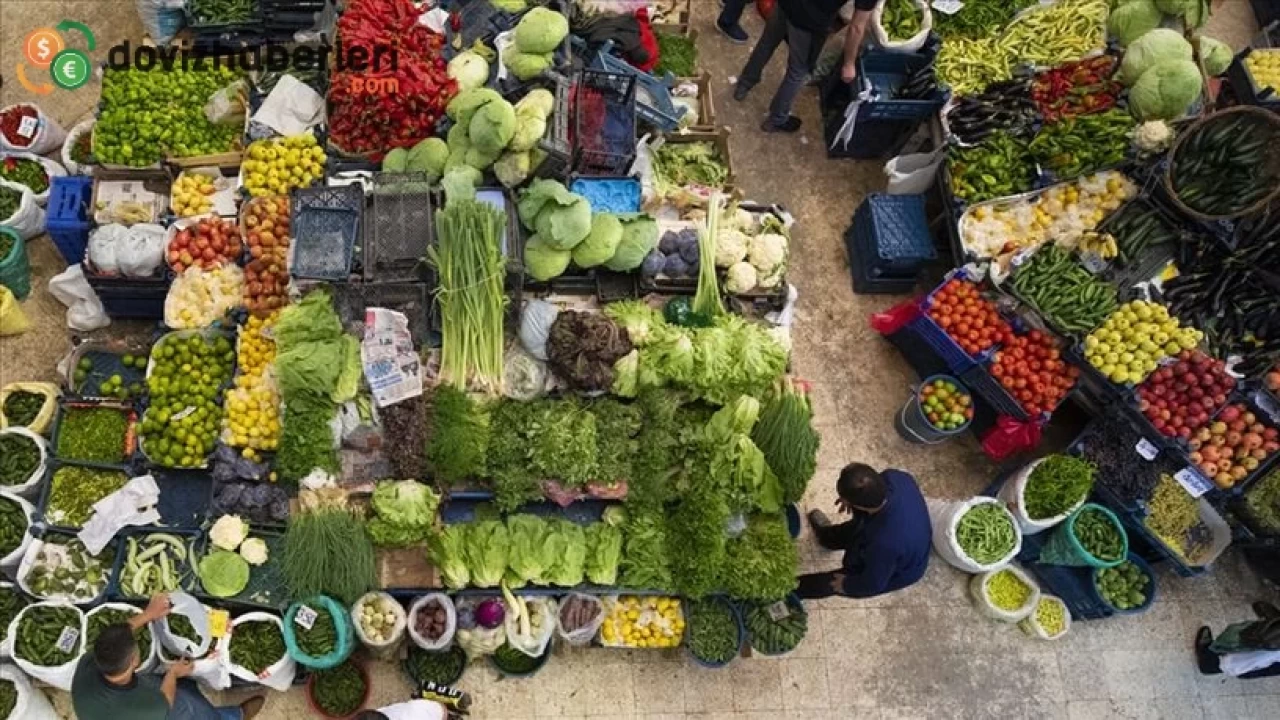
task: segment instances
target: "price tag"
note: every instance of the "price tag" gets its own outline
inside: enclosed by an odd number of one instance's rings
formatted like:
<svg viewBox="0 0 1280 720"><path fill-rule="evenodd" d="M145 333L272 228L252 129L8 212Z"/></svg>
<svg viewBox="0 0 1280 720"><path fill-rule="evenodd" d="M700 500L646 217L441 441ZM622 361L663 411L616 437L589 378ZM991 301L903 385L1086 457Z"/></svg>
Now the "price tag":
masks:
<svg viewBox="0 0 1280 720"><path fill-rule="evenodd" d="M1095 275L1100 273L1109 267L1109 261L1103 258L1097 252L1084 252L1079 254L1079 258L1082 264L1087 271Z"/></svg>
<svg viewBox="0 0 1280 720"><path fill-rule="evenodd" d="M194 406L189 406L171 416L170 417L170 422L176 422L185 418L195 412L197 408Z"/></svg>
<svg viewBox="0 0 1280 720"><path fill-rule="evenodd" d="M70 653L75 649L80 633L78 629L73 627L68 626L63 628L58 638L56 645L57 649L64 653Z"/></svg>
<svg viewBox="0 0 1280 720"><path fill-rule="evenodd" d="M772 620L776 622L786 618L791 614L788 606L785 601L778 601L768 606L768 612Z"/></svg>
<svg viewBox="0 0 1280 720"><path fill-rule="evenodd" d="M1185 490L1194 498L1199 498L1214 487L1211 482L1198 472L1190 468L1185 468L1175 473L1174 477Z"/></svg>
<svg viewBox="0 0 1280 720"><path fill-rule="evenodd" d="M318 617L316 611L305 605L301 605L293 618L295 623L306 630L311 630Z"/></svg>
<svg viewBox="0 0 1280 720"><path fill-rule="evenodd" d="M949 15L953 15L965 6L961 0L933 0L932 4L932 8L937 11Z"/></svg>
<svg viewBox="0 0 1280 720"><path fill-rule="evenodd" d="M228 611L215 609L209 611L208 618L210 637L215 639L223 637L227 635L230 625L230 617Z"/></svg>
<svg viewBox="0 0 1280 720"><path fill-rule="evenodd" d="M17 130L18 134L26 138L32 138L37 131L39 124L38 118L28 116L22 118L19 126Z"/></svg>
<svg viewBox="0 0 1280 720"><path fill-rule="evenodd" d="M1138 454L1148 461L1155 461L1159 451L1157 447L1145 438L1143 438L1138 441L1135 448Z"/></svg>

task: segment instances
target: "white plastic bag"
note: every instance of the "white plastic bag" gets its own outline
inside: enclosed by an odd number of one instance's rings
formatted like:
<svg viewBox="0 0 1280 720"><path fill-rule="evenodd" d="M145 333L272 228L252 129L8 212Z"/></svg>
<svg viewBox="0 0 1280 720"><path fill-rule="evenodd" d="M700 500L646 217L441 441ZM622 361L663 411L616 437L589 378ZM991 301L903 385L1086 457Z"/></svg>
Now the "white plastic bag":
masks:
<svg viewBox="0 0 1280 720"><path fill-rule="evenodd" d="M184 12L185 0L135 0L135 5L139 19L150 37L157 44L162 46L166 45L181 31L185 24L185 16Z"/></svg>
<svg viewBox="0 0 1280 720"><path fill-rule="evenodd" d="M925 194L934 183L936 174L945 156L943 149L929 153L920 153L900 155L889 160L884 167L884 172L888 179L887 192L892 195Z"/></svg>
<svg viewBox="0 0 1280 720"><path fill-rule="evenodd" d="M67 134L56 120L32 103L18 103L0 110L0 115L17 106L26 106L34 109L37 114L34 119L24 120L17 129L18 137L10 137L0 130L0 150L42 155L57 150L62 144Z"/></svg>
<svg viewBox="0 0 1280 720"><path fill-rule="evenodd" d="M437 651L447 648L452 642L457 626L457 615L453 600L443 593L431 593L416 599L410 607L407 620L407 628L409 636L416 645L426 650ZM425 605L433 600L438 602L444 610L446 617L446 625L444 633L434 641L420 634L416 628L416 620L418 613Z"/></svg>
<svg viewBox="0 0 1280 720"><path fill-rule="evenodd" d="M98 601L104 596L112 570L112 564L95 555L105 573L97 584L89 584L87 580L81 580L69 591L54 591L42 593L34 591L27 580L43 554L45 566L54 563L70 563L65 546L46 542L44 538L36 538L28 535L24 552L16 569L15 578L20 588L29 596L43 600L73 603L77 605L89 605ZM46 545L50 546L46 552Z"/></svg>
<svg viewBox="0 0 1280 720"><path fill-rule="evenodd" d="M516 613L509 600L504 621L507 643L524 654L537 658L544 654L554 633L557 623L556 601L552 598L544 597L515 596L515 602L524 604L519 613L529 613L528 624ZM527 627L528 633L523 631Z"/></svg>
<svg viewBox="0 0 1280 720"><path fill-rule="evenodd" d="M1019 622L1033 612L1041 596L1041 591L1038 585L1030 576L1014 565L1009 565L1002 568L982 573L972 577L969 584L970 595L974 603L985 616L1002 622L1011 623ZM1030 594L1022 606L1012 611L998 606L991 600L986 587L997 574L1009 572L1029 588Z"/></svg>
<svg viewBox="0 0 1280 720"><path fill-rule="evenodd" d="M33 519L34 508L28 500L16 494L9 492L0 492L0 498L17 503L24 513L27 523L27 528L20 543L12 552L0 559L0 569L9 577L15 577L33 539L30 530ZM19 428L3 431L7 433L18 431L29 433L23 429Z"/></svg>
<svg viewBox="0 0 1280 720"><path fill-rule="evenodd" d="M474 610L482 602L495 599L493 598L461 597L456 604L455 610L471 618L469 627L460 625L455 632L455 639L459 647L463 649L469 662L481 656L493 654L506 640L505 626L501 625L491 628L482 627L474 622Z"/></svg>
<svg viewBox="0 0 1280 720"><path fill-rule="evenodd" d="M927 0L912 0L922 14L920 21L920 29L912 38L897 40L891 39L882 24L882 19L885 2L881 0L872 12L871 25L875 41L882 49L888 52L903 53L914 53L920 50L928 40L932 27L932 12Z"/></svg>
<svg viewBox="0 0 1280 720"><path fill-rule="evenodd" d="M13 648L14 663L29 676L64 691L70 691L73 678L78 661L84 652L85 625L84 616L80 609L69 603L56 601L43 601L30 604L16 615L10 625L8 636L13 639ZM43 666L32 663L18 656L16 644L18 629L24 617L38 607L64 607L74 610L78 618L78 625L70 628L76 632L73 649L73 658L60 666Z"/></svg>
<svg viewBox="0 0 1280 720"><path fill-rule="evenodd" d="M1083 505L1088 497L1083 497L1066 512L1055 517L1042 520L1031 519L1026 512L1024 497L1027 482L1034 470L1044 459L1040 458L1032 462L1009 477L1004 483L998 493L998 497L1010 511L1021 529L1023 535L1034 535L1057 525L1067 518L1070 514Z"/></svg>
<svg viewBox="0 0 1280 720"><path fill-rule="evenodd" d="M361 597L352 607L351 614L356 636L372 656L382 659L387 659L395 657L404 638L407 625L407 615L402 605L387 593L381 592L370 592ZM360 618L363 610L368 603L377 603L375 609L389 610L395 616L392 628L385 641L374 641L365 633Z"/></svg>
<svg viewBox="0 0 1280 720"><path fill-rule="evenodd" d="M525 350L533 357L544 362L548 360L546 345L551 327L558 316L560 310L555 304L542 300L534 300L527 301L522 312L519 333L519 338Z"/></svg>
<svg viewBox="0 0 1280 720"><path fill-rule="evenodd" d="M60 152L60 158L69 175L92 175L94 166L87 164L79 164L72 159L71 153L78 139L85 133L91 133L97 118L91 117L78 123L68 132Z"/></svg>
<svg viewBox="0 0 1280 720"><path fill-rule="evenodd" d="M0 152L0 163L9 158L32 160L42 165L48 178L48 184L42 192L36 192L34 188L29 188L33 194L36 202L43 207L47 202L52 186L53 178L67 175L65 168L56 161L33 153L11 151L13 152Z"/></svg>
<svg viewBox="0 0 1280 720"><path fill-rule="evenodd" d="M68 307L67 324L70 329L86 332L102 328L110 325L110 321L100 300L85 278L81 263L67 267L65 271L50 279L48 287L50 293L61 302Z"/></svg>
<svg viewBox="0 0 1280 720"><path fill-rule="evenodd" d="M44 693L33 686L29 678L19 669L11 665L0 665L0 679L8 680L13 683L17 697L14 707L5 720L59 720L59 716Z"/></svg>
<svg viewBox="0 0 1280 720"><path fill-rule="evenodd" d="M219 654L226 656L230 674L246 681L263 685L282 692L289 690L296 673L297 663L286 651L281 658L260 673L255 673L248 669L237 665L230 659L230 644L234 642L235 628L254 622L272 622L283 631L282 621L279 616L264 612L248 612L233 620L231 632L219 642Z"/></svg>
<svg viewBox="0 0 1280 720"><path fill-rule="evenodd" d="M158 642L154 630L151 633L151 642L149 647L145 648L139 647L140 663L138 672L151 672L159 663L157 653ZM106 609L123 610L137 615L142 611L138 607L124 603L114 602L106 602L86 612L86 629L91 618L97 613ZM93 647L86 645L86 652L92 652Z"/></svg>
<svg viewBox="0 0 1280 720"><path fill-rule="evenodd" d="M982 496L977 496L968 500L952 502L934 499L926 499L932 527L932 541L934 549L947 562L958 569L968 573L980 573L1005 567L1021 550L1022 537L1016 521L1000 501L994 498ZM967 511L976 506L988 503L996 504L1009 515L1016 535L1016 540L1013 548L1007 556L987 565L980 564L968 556L960 546L956 538L956 527L960 519Z"/></svg>
<svg viewBox="0 0 1280 720"><path fill-rule="evenodd" d="M590 644L603 624L605 617L603 604L599 597L580 593L569 593L561 599L556 616L557 635L569 645L574 646L586 646ZM566 630L564 623L564 615L566 608L570 607L570 601L578 600L594 606L597 614L592 620L573 630Z"/></svg>
<svg viewBox="0 0 1280 720"><path fill-rule="evenodd" d="M117 244L115 254L117 263L122 276L133 278L148 278L155 275L164 261L166 242L166 229L159 225L144 223L124 228L125 233Z"/></svg>
<svg viewBox="0 0 1280 720"><path fill-rule="evenodd" d="M185 616L202 639L201 643L195 643L188 639L172 633L169 629L167 616L153 623L153 635L158 641L162 648L179 657L202 658L208 651L213 641L209 631L208 608L191 595L181 591L176 591L168 595L171 607L169 615L180 615Z"/></svg>
<svg viewBox="0 0 1280 720"><path fill-rule="evenodd" d="M1044 640L1054 640L1059 639L1068 633L1071 625L1071 616L1063 601L1056 596L1042 593L1032 612L1025 618L1018 623L1019 628L1029 635ZM1061 607L1063 622L1063 628L1055 634L1051 634L1038 620L1036 612L1042 604L1055 604Z"/></svg>
<svg viewBox="0 0 1280 720"><path fill-rule="evenodd" d="M1 494L18 496L30 501L37 500L40 488L39 484L45 473L49 457L48 443L43 437L23 426L16 426L0 430L0 436L11 434L20 435L29 439L34 442L39 450L40 462L29 478L22 482L12 485L4 486Z"/></svg>
<svg viewBox="0 0 1280 720"><path fill-rule="evenodd" d="M37 203L35 195L24 185L0 179L0 186L19 191L21 195L17 209L9 218L0 218L0 224L15 230L25 241L44 233L46 224L46 211Z"/></svg>

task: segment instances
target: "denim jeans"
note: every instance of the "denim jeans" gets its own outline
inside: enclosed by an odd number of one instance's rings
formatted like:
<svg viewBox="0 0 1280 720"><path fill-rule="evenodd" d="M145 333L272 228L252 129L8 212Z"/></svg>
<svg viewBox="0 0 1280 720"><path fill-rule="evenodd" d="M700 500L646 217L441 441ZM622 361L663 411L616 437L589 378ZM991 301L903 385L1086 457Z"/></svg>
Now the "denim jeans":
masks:
<svg viewBox="0 0 1280 720"><path fill-rule="evenodd" d="M826 39L826 33L816 33L799 28L788 21L781 5L775 5L762 34L737 81L739 86L750 89L759 83L764 69L779 45L785 40L789 46L787 64L783 79L770 104L769 111L769 121L775 125L781 125L790 116L796 97L804 86L816 63Z"/></svg>
<svg viewBox="0 0 1280 720"><path fill-rule="evenodd" d="M243 720L243 713L239 706L227 706L223 707L218 707L214 708L217 713L220 720Z"/></svg>
<svg viewBox="0 0 1280 720"><path fill-rule="evenodd" d="M238 705L222 707L215 707L204 695L196 683L188 678L178 680L174 703L168 715L169 720L243 720L243 713Z"/></svg>

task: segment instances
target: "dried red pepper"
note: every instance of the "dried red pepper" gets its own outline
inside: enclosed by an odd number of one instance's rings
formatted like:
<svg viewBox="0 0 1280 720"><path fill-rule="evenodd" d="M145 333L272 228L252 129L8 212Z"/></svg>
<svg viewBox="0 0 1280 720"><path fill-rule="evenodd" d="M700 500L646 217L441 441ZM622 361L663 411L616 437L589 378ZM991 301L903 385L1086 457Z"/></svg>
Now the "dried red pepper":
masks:
<svg viewBox="0 0 1280 720"><path fill-rule="evenodd" d="M0 114L0 133L9 144L16 147L28 147L34 139L35 133L28 137L19 133L19 129L24 118L39 119L39 112L33 105L21 104L10 107Z"/></svg>

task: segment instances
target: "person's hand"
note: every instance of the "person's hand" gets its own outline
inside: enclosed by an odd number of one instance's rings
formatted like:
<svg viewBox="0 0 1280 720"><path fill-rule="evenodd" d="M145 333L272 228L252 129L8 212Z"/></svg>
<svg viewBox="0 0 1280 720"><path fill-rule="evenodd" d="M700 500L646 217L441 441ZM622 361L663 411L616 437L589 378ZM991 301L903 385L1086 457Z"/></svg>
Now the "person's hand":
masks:
<svg viewBox="0 0 1280 720"><path fill-rule="evenodd" d="M841 78L844 83L852 83L857 77L857 70L856 63L850 62L844 62L841 67Z"/></svg>
<svg viewBox="0 0 1280 720"><path fill-rule="evenodd" d="M183 658L170 665L168 672L172 674L175 678L181 679L190 676L194 670L194 665L191 659Z"/></svg>
<svg viewBox="0 0 1280 720"><path fill-rule="evenodd" d="M838 498L835 504L838 511L842 514L853 515L853 509L851 505L842 498Z"/></svg>
<svg viewBox="0 0 1280 720"><path fill-rule="evenodd" d="M164 617L171 611L172 604L167 593L157 593L151 597L143 613L148 622L154 621Z"/></svg>

